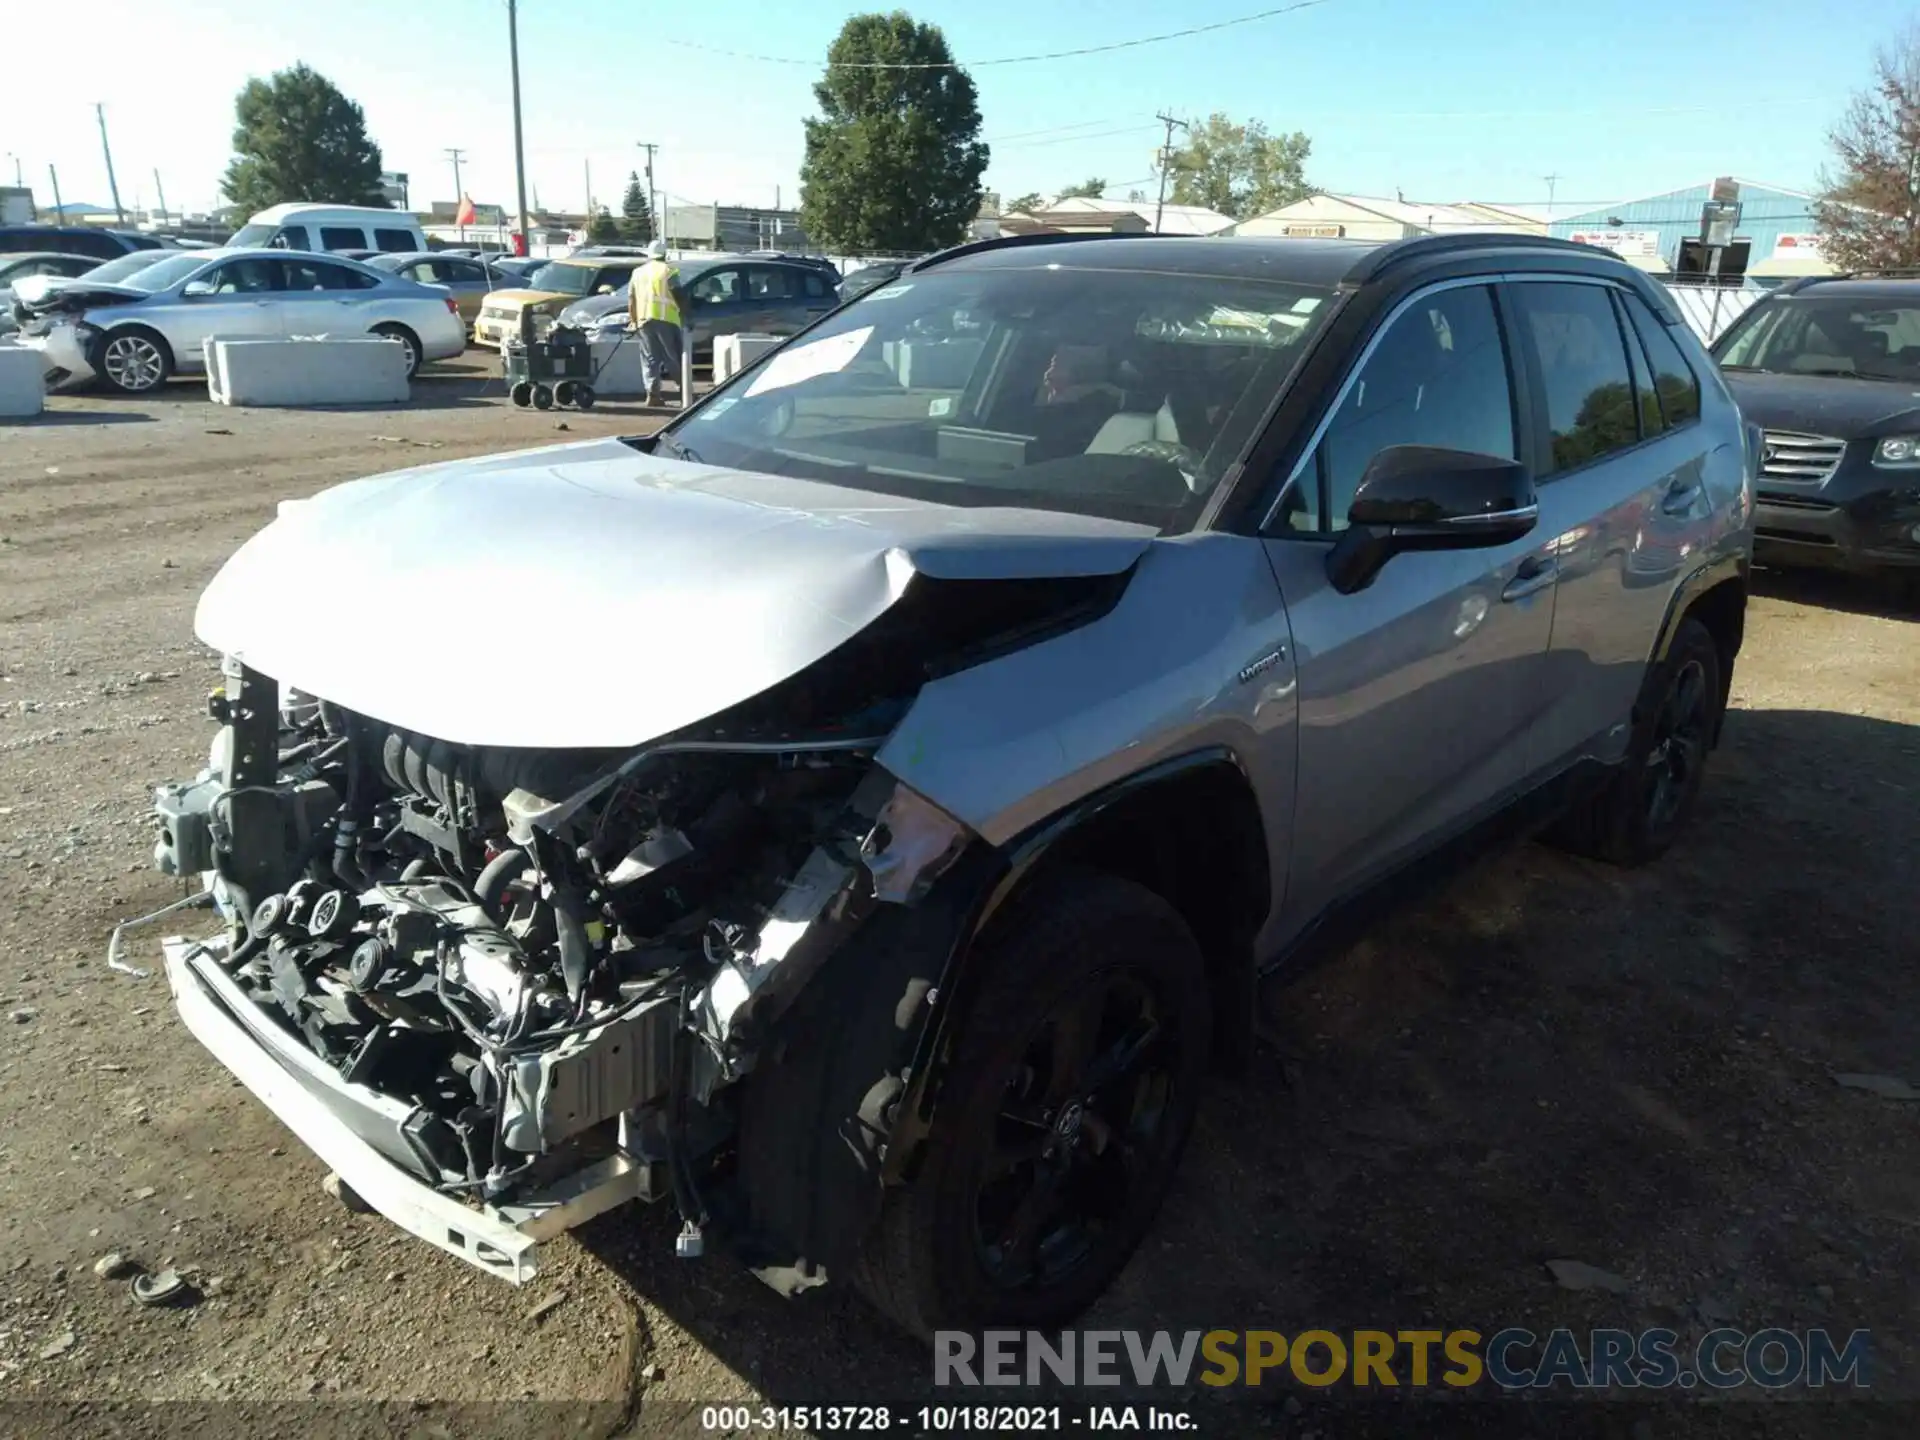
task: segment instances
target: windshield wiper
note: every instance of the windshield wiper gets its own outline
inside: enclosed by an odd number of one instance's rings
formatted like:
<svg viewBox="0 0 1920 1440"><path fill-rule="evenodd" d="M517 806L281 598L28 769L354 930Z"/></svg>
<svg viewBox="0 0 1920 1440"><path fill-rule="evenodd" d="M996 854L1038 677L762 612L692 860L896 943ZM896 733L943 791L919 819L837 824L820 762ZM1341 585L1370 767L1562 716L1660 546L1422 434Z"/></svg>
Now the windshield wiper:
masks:
<svg viewBox="0 0 1920 1440"><path fill-rule="evenodd" d="M657 434L656 445L669 447L677 457L691 463L700 464L705 463L696 452L673 436L663 431Z"/></svg>

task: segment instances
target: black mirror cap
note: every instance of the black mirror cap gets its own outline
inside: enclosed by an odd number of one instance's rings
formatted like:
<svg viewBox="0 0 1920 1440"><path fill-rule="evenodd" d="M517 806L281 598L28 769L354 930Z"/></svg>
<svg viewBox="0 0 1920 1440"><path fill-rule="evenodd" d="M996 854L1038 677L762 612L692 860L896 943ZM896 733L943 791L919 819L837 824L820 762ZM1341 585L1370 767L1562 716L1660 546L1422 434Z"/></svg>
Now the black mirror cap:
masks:
<svg viewBox="0 0 1920 1440"><path fill-rule="evenodd" d="M1348 515L1349 526L1393 527L1441 524L1471 527L1475 521L1535 508L1538 501L1526 467L1512 459L1439 447L1404 445L1387 447L1375 455L1358 484Z"/></svg>
<svg viewBox="0 0 1920 1440"><path fill-rule="evenodd" d="M1348 526L1326 558L1330 582L1343 594L1366 588L1393 556L1406 551L1495 548L1525 537L1538 521L1537 497L1526 466L1507 458L1435 447L1394 445L1376 455L1360 481L1348 513Z"/></svg>

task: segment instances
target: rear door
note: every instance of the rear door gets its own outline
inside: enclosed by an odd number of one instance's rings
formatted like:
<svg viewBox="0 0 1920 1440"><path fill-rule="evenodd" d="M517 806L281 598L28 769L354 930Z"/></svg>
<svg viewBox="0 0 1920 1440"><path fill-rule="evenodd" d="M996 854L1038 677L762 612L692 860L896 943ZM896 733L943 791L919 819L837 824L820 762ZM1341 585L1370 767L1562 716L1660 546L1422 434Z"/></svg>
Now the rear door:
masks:
<svg viewBox="0 0 1920 1440"><path fill-rule="evenodd" d="M1700 383L1660 323L1638 297L1608 282L1568 277L1527 277L1509 285L1535 404L1533 465L1541 510L1539 533L1552 548L1559 578L1546 684L1553 706L1539 729L1534 764L1550 771L1584 755L1616 760L1628 740L1630 717L1654 642L1690 557L1711 534L1712 506L1704 480L1713 438L1700 422ZM1647 342L1658 347L1658 359L1648 361Z"/></svg>
<svg viewBox="0 0 1920 1440"><path fill-rule="evenodd" d="M1290 615L1299 690L1296 844L1287 903L1295 924L1497 807L1525 778L1525 739L1542 708L1540 690L1554 607L1552 581L1537 576L1538 536L1492 549L1403 554L1391 559L1369 587L1343 595L1327 580L1326 559L1366 465L1386 446L1418 443L1517 459L1521 452L1520 412L1505 314L1490 283L1443 282L1402 301L1363 352L1265 528L1265 544Z"/></svg>

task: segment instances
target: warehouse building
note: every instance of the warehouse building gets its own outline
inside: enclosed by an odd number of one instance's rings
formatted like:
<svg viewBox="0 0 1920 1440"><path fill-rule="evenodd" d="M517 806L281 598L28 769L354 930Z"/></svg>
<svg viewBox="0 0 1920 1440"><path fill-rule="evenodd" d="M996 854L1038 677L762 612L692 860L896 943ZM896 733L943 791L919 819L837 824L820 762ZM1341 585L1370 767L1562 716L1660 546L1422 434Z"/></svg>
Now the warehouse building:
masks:
<svg viewBox="0 0 1920 1440"><path fill-rule="evenodd" d="M1703 208L1717 199L1734 207L1731 239L1721 256L1721 284L1742 285L1750 280L1770 286L1793 277L1834 272L1821 256L1814 213L1814 197L1807 192L1729 177L1556 218L1549 227L1552 234L1611 250L1638 267L1681 284L1709 282L1710 255L1702 240Z"/></svg>
<svg viewBox="0 0 1920 1440"><path fill-rule="evenodd" d="M1241 222L1231 232L1238 235L1308 238L1342 238L1386 242L1425 234L1488 232L1543 234L1547 229L1544 219L1511 209L1473 202L1439 203L1323 192Z"/></svg>

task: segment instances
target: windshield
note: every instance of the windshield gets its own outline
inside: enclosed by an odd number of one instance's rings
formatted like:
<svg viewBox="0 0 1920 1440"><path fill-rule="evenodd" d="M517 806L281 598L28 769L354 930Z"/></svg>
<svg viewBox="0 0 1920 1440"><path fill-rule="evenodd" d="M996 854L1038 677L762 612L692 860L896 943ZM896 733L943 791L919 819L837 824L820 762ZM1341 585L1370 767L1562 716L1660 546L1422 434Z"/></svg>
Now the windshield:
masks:
<svg viewBox="0 0 1920 1440"><path fill-rule="evenodd" d="M229 248L264 248L269 246L281 227L273 224L249 224L237 231L226 243Z"/></svg>
<svg viewBox="0 0 1920 1440"><path fill-rule="evenodd" d="M1920 295L1910 304L1836 297L1798 296L1766 301L1750 310L1715 350L1723 367L1788 374L1829 375L1920 382Z"/></svg>
<svg viewBox="0 0 1920 1440"><path fill-rule="evenodd" d="M530 274L525 282L527 288L569 295L582 295L587 294L598 271L593 267L555 261L544 264Z"/></svg>
<svg viewBox="0 0 1920 1440"><path fill-rule="evenodd" d="M170 288L210 263L208 252L177 252L152 260L146 267L116 283L149 292L155 292ZM98 278L98 271L89 274L88 279Z"/></svg>
<svg viewBox="0 0 1920 1440"><path fill-rule="evenodd" d="M107 283L149 288L143 281L136 282L135 277L144 271L178 257L177 253L163 254L152 251L138 251L107 261L85 272L84 279L91 282Z"/></svg>
<svg viewBox="0 0 1920 1440"><path fill-rule="evenodd" d="M739 378L666 433L660 453L732 468L800 476L872 491L956 505L1056 509L1182 528L1249 443L1266 409L1330 307L1328 290L1271 280L1036 265L910 276L870 292Z"/></svg>

